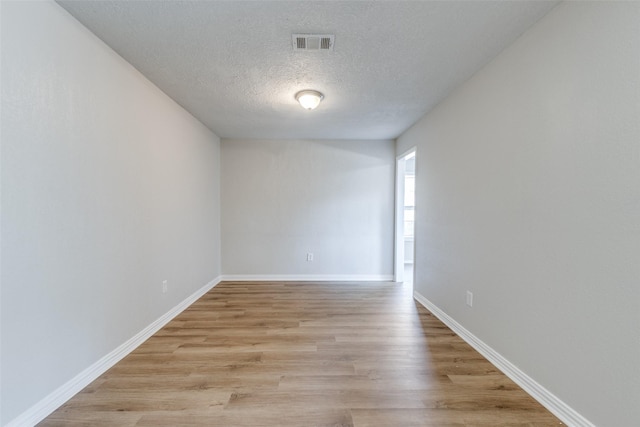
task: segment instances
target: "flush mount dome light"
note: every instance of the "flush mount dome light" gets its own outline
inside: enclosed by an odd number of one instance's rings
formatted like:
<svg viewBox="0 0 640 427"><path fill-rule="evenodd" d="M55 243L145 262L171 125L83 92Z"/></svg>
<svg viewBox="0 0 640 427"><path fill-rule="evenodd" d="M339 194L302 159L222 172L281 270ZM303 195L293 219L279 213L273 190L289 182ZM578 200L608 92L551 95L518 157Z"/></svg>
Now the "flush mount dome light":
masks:
<svg viewBox="0 0 640 427"><path fill-rule="evenodd" d="M314 90L305 90L298 92L295 96L296 99L304 109L312 110L316 108L324 97L324 95L318 91Z"/></svg>

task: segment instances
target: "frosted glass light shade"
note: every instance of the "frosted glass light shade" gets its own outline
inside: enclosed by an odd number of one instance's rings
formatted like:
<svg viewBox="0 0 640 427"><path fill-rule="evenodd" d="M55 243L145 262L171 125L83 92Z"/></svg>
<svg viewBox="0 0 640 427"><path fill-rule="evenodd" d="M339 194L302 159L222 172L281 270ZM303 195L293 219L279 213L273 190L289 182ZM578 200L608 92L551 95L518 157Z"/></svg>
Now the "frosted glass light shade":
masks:
<svg viewBox="0 0 640 427"><path fill-rule="evenodd" d="M316 108L324 97L323 93L313 90L304 90L299 92L295 96L296 99L304 109L312 110Z"/></svg>

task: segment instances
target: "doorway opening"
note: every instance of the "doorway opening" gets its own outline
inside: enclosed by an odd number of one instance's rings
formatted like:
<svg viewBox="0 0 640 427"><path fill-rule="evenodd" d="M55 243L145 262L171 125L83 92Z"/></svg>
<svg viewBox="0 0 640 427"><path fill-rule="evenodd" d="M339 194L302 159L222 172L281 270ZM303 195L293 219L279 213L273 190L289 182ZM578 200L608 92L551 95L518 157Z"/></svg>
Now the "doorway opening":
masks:
<svg viewBox="0 0 640 427"><path fill-rule="evenodd" d="M415 193L416 161L416 148L414 147L397 157L396 164L396 195L395 250L395 257L394 280L412 286L414 277L415 232Z"/></svg>

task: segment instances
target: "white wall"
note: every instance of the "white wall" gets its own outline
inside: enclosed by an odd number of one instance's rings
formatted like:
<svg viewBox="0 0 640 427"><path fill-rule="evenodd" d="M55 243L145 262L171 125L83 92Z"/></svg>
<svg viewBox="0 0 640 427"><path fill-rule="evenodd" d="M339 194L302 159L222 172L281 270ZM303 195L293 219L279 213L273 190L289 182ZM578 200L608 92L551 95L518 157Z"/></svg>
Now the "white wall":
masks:
<svg viewBox="0 0 640 427"><path fill-rule="evenodd" d="M640 418L640 338L640 3L566 2L554 10L399 139L397 153L417 144L417 236L415 289L458 322L596 425L619 427L638 425ZM474 308L465 307L465 290L474 292Z"/></svg>
<svg viewBox="0 0 640 427"><path fill-rule="evenodd" d="M222 140L222 267L224 275L334 278L338 276L356 279L363 276L390 279L393 272L394 166L395 158L393 141L318 141L300 140L292 141ZM306 262L307 252L314 253L314 262Z"/></svg>
<svg viewBox="0 0 640 427"><path fill-rule="evenodd" d="M2 417L0 423L4 425L128 339L219 275L219 139L170 99L53 2L2 2L2 300ZM167 279L170 290L162 295L161 281Z"/></svg>

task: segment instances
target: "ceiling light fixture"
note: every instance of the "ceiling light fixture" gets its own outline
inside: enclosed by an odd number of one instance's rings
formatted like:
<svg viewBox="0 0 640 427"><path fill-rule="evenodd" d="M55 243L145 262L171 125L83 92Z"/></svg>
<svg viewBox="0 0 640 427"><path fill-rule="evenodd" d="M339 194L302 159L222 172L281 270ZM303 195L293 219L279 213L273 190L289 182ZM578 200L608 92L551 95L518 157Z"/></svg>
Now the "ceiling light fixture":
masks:
<svg viewBox="0 0 640 427"><path fill-rule="evenodd" d="M316 108L324 97L324 95L318 91L314 90L304 90L299 92L295 95L295 99L299 102L302 107L308 110L312 110Z"/></svg>

